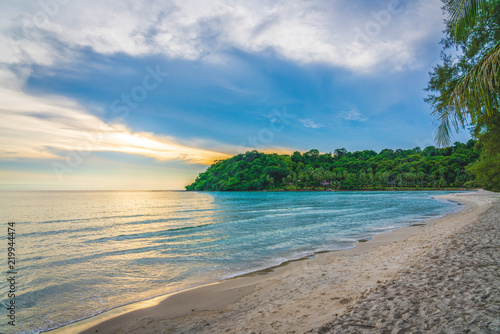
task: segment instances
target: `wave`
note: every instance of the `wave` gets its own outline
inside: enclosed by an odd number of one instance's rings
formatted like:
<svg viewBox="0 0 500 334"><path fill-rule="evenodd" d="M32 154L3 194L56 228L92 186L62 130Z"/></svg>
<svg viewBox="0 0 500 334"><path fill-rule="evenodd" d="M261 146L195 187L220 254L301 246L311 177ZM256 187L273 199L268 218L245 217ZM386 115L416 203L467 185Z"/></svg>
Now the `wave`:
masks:
<svg viewBox="0 0 500 334"><path fill-rule="evenodd" d="M152 220L145 220L129 222L128 222L124 224L131 225L138 225L155 223L159 223L173 221L177 221L188 220L191 218L187 217L180 217L176 218L167 218Z"/></svg>
<svg viewBox="0 0 500 334"><path fill-rule="evenodd" d="M99 220L116 219L129 218L140 217L144 217L144 215L119 215L115 216L108 216L100 217L100 216L88 218L78 218L72 219L56 220L38 221L34 221L16 222L19 224L32 224L36 223L43 224L57 223L76 222L92 221Z"/></svg>
<svg viewBox="0 0 500 334"><path fill-rule="evenodd" d="M209 223L193 226L189 226L176 228L172 228L165 230L160 231L130 234L121 235L110 237L106 237L95 239L85 241L84 243L100 243L112 241L119 241L139 239L147 239L151 238L158 237L168 236L170 233L184 231L201 229L205 227L217 224L218 223Z"/></svg>

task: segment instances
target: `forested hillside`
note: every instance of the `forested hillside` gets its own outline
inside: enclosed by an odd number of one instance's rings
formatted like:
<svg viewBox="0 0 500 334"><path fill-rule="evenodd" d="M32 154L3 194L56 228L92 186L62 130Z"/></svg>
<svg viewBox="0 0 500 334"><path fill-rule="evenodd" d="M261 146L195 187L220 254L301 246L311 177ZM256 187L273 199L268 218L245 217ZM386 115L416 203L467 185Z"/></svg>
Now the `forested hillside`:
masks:
<svg viewBox="0 0 500 334"><path fill-rule="evenodd" d="M379 153L370 150L349 152L344 149L336 149L334 153L320 154L318 150L313 149L305 153L295 152L291 155L266 154L253 151L237 155L229 159L218 161L198 176L194 183L186 187L187 190L208 191L267 190L375 190L401 188L406 189L433 189L474 187L474 182L466 167L478 159L480 153L475 147L475 141L471 140L465 144L458 143L446 148L428 147L422 150L418 147L410 150L400 150L384 149Z"/></svg>

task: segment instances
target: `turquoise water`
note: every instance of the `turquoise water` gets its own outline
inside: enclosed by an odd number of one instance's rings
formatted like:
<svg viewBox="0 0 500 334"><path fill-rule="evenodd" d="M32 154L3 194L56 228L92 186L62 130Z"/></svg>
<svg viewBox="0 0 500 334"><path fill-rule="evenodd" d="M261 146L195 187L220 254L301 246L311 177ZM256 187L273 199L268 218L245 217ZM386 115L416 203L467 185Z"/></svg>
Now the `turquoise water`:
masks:
<svg viewBox="0 0 500 334"><path fill-rule="evenodd" d="M0 319L0 333L36 333L82 319L121 305L204 284L276 265L288 260L310 255L317 251L348 249L359 239L458 210L458 204L431 198L444 192L310 192L278 193L248 192L208 193L145 191L111 192L0 192L0 250L0 264L3 274L7 277L7 222L15 221L17 270L16 283L16 328L7 325L6 311L8 286L6 279L0 279L0 293L3 312Z"/></svg>

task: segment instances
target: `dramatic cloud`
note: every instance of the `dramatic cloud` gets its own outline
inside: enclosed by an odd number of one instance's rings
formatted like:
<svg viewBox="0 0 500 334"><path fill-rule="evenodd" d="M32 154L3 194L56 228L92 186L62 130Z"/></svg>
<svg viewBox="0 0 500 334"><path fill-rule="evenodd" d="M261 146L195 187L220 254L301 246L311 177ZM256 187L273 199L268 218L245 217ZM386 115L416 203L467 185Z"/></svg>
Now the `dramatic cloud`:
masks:
<svg viewBox="0 0 500 334"><path fill-rule="evenodd" d="M156 185L162 174L178 189L192 180L207 164L233 154L255 149L268 152L289 152L316 147L327 152L332 144L351 149L393 147L395 143L411 143L415 138L404 128L412 127L416 133L431 133L432 127L427 108L420 96L428 78L427 73L438 57L443 26L440 0L317 0L213 0L150 0L140 1L126 0L86 1L48 0L36 1L21 0L0 2L0 95L0 176L18 184L34 181L41 186L54 181L53 164L74 165L76 155L86 162L65 176L65 185L86 184L96 187L122 168L122 162L130 163L128 175L118 177L108 188L113 189L139 171L144 172L143 186L127 184L133 188L171 188ZM276 124L268 111L278 108L289 111L291 118ZM150 70L160 68L162 72L157 79ZM405 132L386 131L390 119L390 128ZM105 169L114 162L116 167Z"/></svg>
<svg viewBox="0 0 500 334"><path fill-rule="evenodd" d="M71 1L64 5L55 0L43 2L20 1L6 6L2 21L10 23L0 26L0 41L13 47L1 57L3 63L29 62L49 64L76 56L72 53L85 47L102 54L124 53L133 56L159 54L167 57L194 60L221 61L226 51L236 48L251 53L272 52L284 58L301 63L323 63L331 66L365 71L385 65L397 70L418 67L418 45L429 38L441 27L440 0L412 1L388 0L367 6L361 1L349 3L342 0L310 2L305 0L287 1L204 1L196 0L146 1L140 2L128 0L102 1L90 0L85 2Z"/></svg>
<svg viewBox="0 0 500 334"><path fill-rule="evenodd" d="M131 131L123 124L107 124L97 117L87 112L79 105L68 99L55 96L41 98L28 95L18 90L7 87L0 87L0 95L4 97L0 103L0 116L2 120L0 127L0 158L5 159L62 159L72 152L78 152L79 155L84 156L93 151L118 152L146 156L161 160L177 160L191 163L208 165L217 159L229 157L225 154L179 144L175 139L150 133L135 133ZM0 71L0 78L2 82L15 82L15 77L7 71Z"/></svg>

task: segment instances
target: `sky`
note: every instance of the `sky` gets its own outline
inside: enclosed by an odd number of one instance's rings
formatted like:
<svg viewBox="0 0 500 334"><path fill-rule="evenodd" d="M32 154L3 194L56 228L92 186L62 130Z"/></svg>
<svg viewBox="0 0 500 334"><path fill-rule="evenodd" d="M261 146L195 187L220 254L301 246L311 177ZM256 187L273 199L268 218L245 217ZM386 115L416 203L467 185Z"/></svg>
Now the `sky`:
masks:
<svg viewBox="0 0 500 334"><path fill-rule="evenodd" d="M162 1L102 0L98 1L52 0L28 1L0 2L0 190L177 190L190 183L214 161L251 150L281 153L314 149L326 153L342 147L350 151L424 147L434 145L434 127L430 106L423 101L430 71L439 61L444 25L440 0L245 0L178 0ZM467 132L456 135L454 139L463 142L469 139Z"/></svg>

